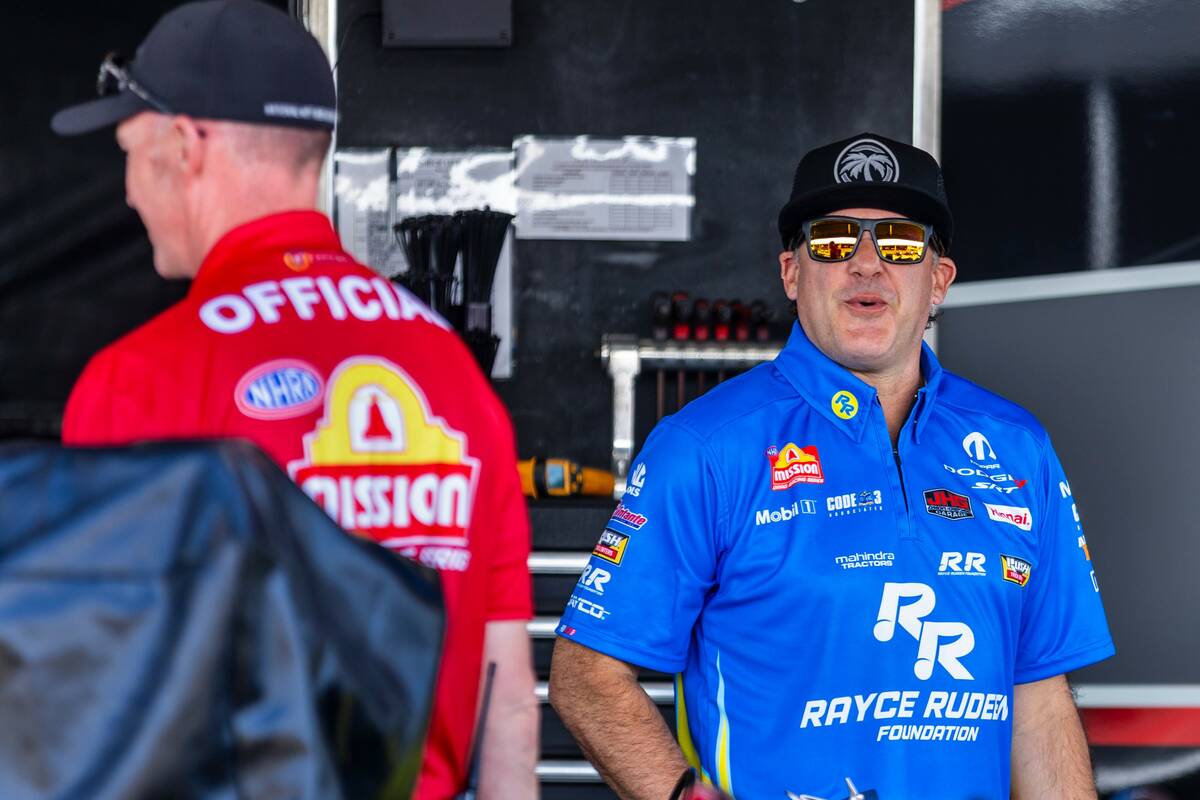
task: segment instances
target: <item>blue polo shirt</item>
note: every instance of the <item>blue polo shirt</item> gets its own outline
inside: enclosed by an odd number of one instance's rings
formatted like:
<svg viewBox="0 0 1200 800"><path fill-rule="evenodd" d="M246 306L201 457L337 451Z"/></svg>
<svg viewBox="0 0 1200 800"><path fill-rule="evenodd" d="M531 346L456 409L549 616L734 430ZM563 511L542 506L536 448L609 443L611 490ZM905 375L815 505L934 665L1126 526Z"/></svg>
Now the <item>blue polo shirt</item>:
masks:
<svg viewBox="0 0 1200 800"><path fill-rule="evenodd" d="M561 619L557 634L626 662L676 674L676 709L681 749L709 781L741 800L783 800L788 793L844 798L848 776L860 790L875 788L882 798L1008 798L1014 684L1036 681L1085 666L1114 654L1089 552L1067 480L1044 429L1027 411L945 370L926 346L921 354L924 385L893 449L876 391L815 349L797 324L779 357L720 385L657 425L631 468L628 490L602 535Z"/></svg>

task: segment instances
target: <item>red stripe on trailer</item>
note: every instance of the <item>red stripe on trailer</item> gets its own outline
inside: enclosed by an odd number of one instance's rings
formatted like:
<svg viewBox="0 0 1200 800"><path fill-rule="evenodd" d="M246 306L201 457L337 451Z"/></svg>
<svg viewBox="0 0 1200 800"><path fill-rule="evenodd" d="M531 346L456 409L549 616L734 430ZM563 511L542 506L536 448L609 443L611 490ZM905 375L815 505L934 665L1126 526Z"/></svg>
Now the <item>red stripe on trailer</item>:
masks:
<svg viewBox="0 0 1200 800"><path fill-rule="evenodd" d="M1200 708L1163 708L1083 708L1081 713L1089 743L1093 745L1134 746L1165 746L1194 747L1200 746Z"/></svg>

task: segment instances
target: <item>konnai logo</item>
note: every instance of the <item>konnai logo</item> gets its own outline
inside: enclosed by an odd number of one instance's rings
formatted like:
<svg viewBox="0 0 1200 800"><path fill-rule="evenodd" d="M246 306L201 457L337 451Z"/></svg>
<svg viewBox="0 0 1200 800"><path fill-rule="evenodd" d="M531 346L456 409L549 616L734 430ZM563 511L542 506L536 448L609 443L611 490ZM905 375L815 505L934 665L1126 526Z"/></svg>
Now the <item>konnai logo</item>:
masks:
<svg viewBox="0 0 1200 800"><path fill-rule="evenodd" d="M813 446L799 447L793 443L789 443L781 449L772 446L767 449L766 454L771 467L772 490L778 491L788 489L800 483L813 484L822 484L825 480L817 448Z"/></svg>
<svg viewBox="0 0 1200 800"><path fill-rule="evenodd" d="M994 521L1013 525L1024 531L1032 531L1032 518L1030 508L989 504L985 503L989 518Z"/></svg>
<svg viewBox="0 0 1200 800"><path fill-rule="evenodd" d="M390 548L443 569L465 570L469 554L467 533L471 520L480 462L468 454L467 436L434 415L420 387L398 366L380 358L356 357L339 364L328 380L323 415L312 432L303 436L304 456L287 464L292 479L340 525Z"/></svg>

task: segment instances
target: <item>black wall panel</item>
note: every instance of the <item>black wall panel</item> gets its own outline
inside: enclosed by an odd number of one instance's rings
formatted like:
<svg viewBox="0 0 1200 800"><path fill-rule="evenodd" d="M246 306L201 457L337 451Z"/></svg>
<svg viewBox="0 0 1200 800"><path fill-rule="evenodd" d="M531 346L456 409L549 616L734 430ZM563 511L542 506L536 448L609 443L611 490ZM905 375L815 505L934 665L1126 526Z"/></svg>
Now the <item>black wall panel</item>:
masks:
<svg viewBox="0 0 1200 800"><path fill-rule="evenodd" d="M913 5L889 0L797 3L783 0L759 3L548 0L515 0L512 47L504 49L383 49L378 0L350 0L339 3L341 146L509 146L516 135L694 136L698 139L694 240L686 243L632 243L519 240L515 254L515 296L518 328L515 378L498 386L515 419L520 454L566 455L591 464L608 465L611 445L611 384L596 354L602 332L649 333L648 300L654 290L684 290L695 296L770 300L776 305L776 336L784 337L791 319L778 282L776 214L788 195L796 160L809 147L869 129L905 141L911 140ZM640 387L639 434L649 430L654 402L652 378Z"/></svg>

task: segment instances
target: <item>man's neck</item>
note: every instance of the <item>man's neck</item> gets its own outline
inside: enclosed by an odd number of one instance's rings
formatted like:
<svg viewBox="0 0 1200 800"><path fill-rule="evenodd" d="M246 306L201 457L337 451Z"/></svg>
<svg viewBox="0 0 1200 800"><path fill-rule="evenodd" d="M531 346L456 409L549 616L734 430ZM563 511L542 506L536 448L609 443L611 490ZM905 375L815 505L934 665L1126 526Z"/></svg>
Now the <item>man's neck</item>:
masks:
<svg viewBox="0 0 1200 800"><path fill-rule="evenodd" d="M266 216L287 211L316 209L316 176L312 180L264 181L265 185L252 187L240 182L220 195L201 203L198 209L190 248L195 266L192 274L193 278L207 255L220 239L235 228Z"/></svg>
<svg viewBox="0 0 1200 800"><path fill-rule="evenodd" d="M922 384L919 355L899 370L879 373L866 373L850 370L854 375L875 389L882 408L893 446L897 443L899 434L913 407L917 393Z"/></svg>

